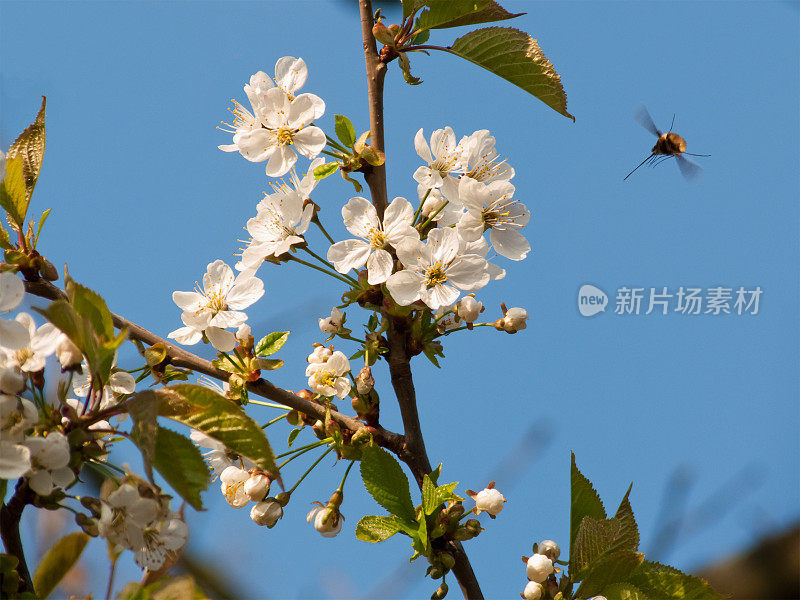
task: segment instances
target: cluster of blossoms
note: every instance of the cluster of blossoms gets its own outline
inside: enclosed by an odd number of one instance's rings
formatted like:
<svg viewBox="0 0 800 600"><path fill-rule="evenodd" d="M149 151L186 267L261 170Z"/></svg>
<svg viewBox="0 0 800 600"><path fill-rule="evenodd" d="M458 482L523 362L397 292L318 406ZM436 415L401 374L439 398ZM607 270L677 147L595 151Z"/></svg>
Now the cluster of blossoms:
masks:
<svg viewBox="0 0 800 600"><path fill-rule="evenodd" d="M528 558L522 557L526 562L526 573L529 581L520 596L526 600L539 600L544 595L544 589L543 584L549 580L555 585L554 573L558 573L559 569L553 565L558 559L560 555L560 549L557 543L551 540L544 540L539 544L534 546L534 554Z"/></svg>
<svg viewBox="0 0 800 600"><path fill-rule="evenodd" d="M104 386L93 385L89 370L80 351L71 340L52 324L46 323L37 327L31 314L20 312L12 319L0 319L0 478L8 480L21 479L46 508L58 508L65 497L65 491L76 483L82 465L88 460L101 464L106 460L108 438L115 430L105 419L92 417L97 412L111 409L125 396L135 392L135 379L127 372L114 368ZM128 549L134 552L136 563L143 568L159 569L170 553L179 550L187 540L188 528L179 515L169 509L169 499L152 486L129 474L117 488L100 498L81 497L82 506L91 510L92 517L76 512L79 525L89 534L104 537L120 550ZM48 358L54 356L70 375L75 399L59 395L56 405L46 400L44 371ZM0 308L7 312L19 306L25 295L23 282L12 272L1 272L0 277ZM85 435L72 437L67 434L79 427L85 429ZM32 395L33 401L21 395L27 392Z"/></svg>

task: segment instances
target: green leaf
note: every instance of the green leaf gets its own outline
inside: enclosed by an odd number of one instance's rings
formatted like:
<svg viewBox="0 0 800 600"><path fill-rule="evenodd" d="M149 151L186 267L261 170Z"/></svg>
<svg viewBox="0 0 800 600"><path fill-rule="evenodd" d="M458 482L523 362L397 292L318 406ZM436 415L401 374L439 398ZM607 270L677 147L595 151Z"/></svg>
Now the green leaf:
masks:
<svg viewBox="0 0 800 600"><path fill-rule="evenodd" d="M32 308L44 316L67 336L79 349L86 358L90 366L96 365L98 361L98 345L89 323L78 314L70 303L65 300L55 300L45 309Z"/></svg>
<svg viewBox="0 0 800 600"><path fill-rule="evenodd" d="M628 583L616 583L604 588L603 593L607 600L662 600L658 598L651 599L640 590L634 586Z"/></svg>
<svg viewBox="0 0 800 600"><path fill-rule="evenodd" d="M619 506L615 515L612 520L618 522L620 527L620 537L618 543L621 548L634 551L638 550L640 538L638 528L632 508L629 500L629 496L633 484L631 484L628 489Z"/></svg>
<svg viewBox="0 0 800 600"><path fill-rule="evenodd" d="M36 237L37 243L40 236L43 226L49 215L52 209L47 209L43 212L39 221L37 229Z"/></svg>
<svg viewBox="0 0 800 600"><path fill-rule="evenodd" d="M377 446L363 448L360 470L366 489L375 500L379 504L389 512L408 522L416 522L415 511L410 494L408 481L399 463L388 452Z"/></svg>
<svg viewBox="0 0 800 600"><path fill-rule="evenodd" d="M79 559L90 537L82 532L73 532L58 540L42 559L33 577L34 591L43 600L49 596L63 578Z"/></svg>
<svg viewBox="0 0 800 600"><path fill-rule="evenodd" d="M418 25L422 29L439 29L506 20L520 16L526 13L511 14L493 0L428 0L424 3L429 7L419 15Z"/></svg>
<svg viewBox="0 0 800 600"><path fill-rule="evenodd" d="M141 402L147 402L150 396L154 395L158 402L158 415L168 418L192 427L221 442L230 450L251 460L261 469L269 471L279 477L279 473L271 447L262 429L235 403L214 391L201 385L189 384L176 384L164 388L140 392L130 401L131 407Z"/></svg>
<svg viewBox="0 0 800 600"><path fill-rule="evenodd" d="M289 331L279 331L268 334L264 337L256 344L255 351L256 356L268 356L273 354L283 347L287 340L290 333Z"/></svg>
<svg viewBox="0 0 800 600"><path fill-rule="evenodd" d="M341 175L343 179L353 184L355 189L356 193L360 193L363 188L359 182L354 179L345 171L341 171Z"/></svg>
<svg viewBox="0 0 800 600"><path fill-rule="evenodd" d="M439 504L437 501L436 488L428 474L424 474L423 478L422 493L422 504L425 515L430 515L438 508Z"/></svg>
<svg viewBox="0 0 800 600"><path fill-rule="evenodd" d="M290 433L288 437L288 444L287 442L288 447L291 447L294 442L302 430L302 429L298 428L297 429L293 429Z"/></svg>
<svg viewBox="0 0 800 600"><path fill-rule="evenodd" d="M448 51L490 71L536 97L559 113L574 120L573 116L567 112L567 98L562 85L560 76L540 48L538 42L526 33L513 28L499 27L489 27L475 30L457 39Z"/></svg>
<svg viewBox="0 0 800 600"><path fill-rule="evenodd" d="M11 244L9 234L2 225L0 222L0 248L7 250L15 248L15 246ZM2 190L2 185L0 185L0 190Z"/></svg>
<svg viewBox="0 0 800 600"><path fill-rule="evenodd" d="M18 213L13 219L21 228L27 212L31 197L41 170L45 148L45 115L46 99L43 95L41 107L34 122L24 130L10 147L7 156L7 170L11 159L18 158L22 160L22 175L25 194L24 201L16 206Z"/></svg>
<svg viewBox="0 0 800 600"><path fill-rule="evenodd" d="M176 492L194 508L199 511L203 510L200 492L206 490L211 480L209 471L199 450L189 439L178 433L168 429L159 427L155 447L154 465L156 469Z"/></svg>
<svg viewBox="0 0 800 600"><path fill-rule="evenodd" d="M356 140L355 130L350 120L346 116L340 115L335 115L335 129L337 136L344 146L352 148Z"/></svg>
<svg viewBox="0 0 800 600"><path fill-rule="evenodd" d="M341 165L337 162L329 162L319 166L315 168L313 172L315 180L320 180L325 178L337 171Z"/></svg>
<svg viewBox="0 0 800 600"><path fill-rule="evenodd" d="M573 565L573 549L576 537L583 518L587 516L597 520L606 519L606 514L601 499L588 479L581 473L577 467L574 453L571 453L571 506L570 529L570 549L569 553L571 574L575 573Z"/></svg>
<svg viewBox="0 0 800 600"><path fill-rule="evenodd" d="M661 599L716 600L724 596L719 594L705 581L701 578L684 573L673 567L645 560L633 573L629 578L629 582L649 597Z"/></svg>
<svg viewBox="0 0 800 600"><path fill-rule="evenodd" d="M397 518L393 516L388 516L366 515L360 519L356 527L356 536L359 540L372 543L384 541L403 529L400 524Z"/></svg>
<svg viewBox="0 0 800 600"><path fill-rule="evenodd" d="M576 593L576 598L588 598L602 593L606 587L616 583L626 583L631 574L643 561L645 555L627 551L618 551L605 554L590 566L582 578L582 582Z"/></svg>
<svg viewBox="0 0 800 600"><path fill-rule="evenodd" d="M114 339L115 331L111 314L103 298L96 292L76 282L69 276L65 274L65 288L70 302L78 314L87 319L101 340L106 341Z"/></svg>
<svg viewBox="0 0 800 600"><path fill-rule="evenodd" d="M458 486L458 482L454 482L442 485L437 487L436 492L436 500L439 505L449 500L462 501L464 500L464 498L454 493L454 489Z"/></svg>
<svg viewBox="0 0 800 600"><path fill-rule="evenodd" d="M22 230L28 205L26 194L23 159L19 157L7 157L5 167L5 175L0 186L0 205L6 210L10 224L18 231Z"/></svg>

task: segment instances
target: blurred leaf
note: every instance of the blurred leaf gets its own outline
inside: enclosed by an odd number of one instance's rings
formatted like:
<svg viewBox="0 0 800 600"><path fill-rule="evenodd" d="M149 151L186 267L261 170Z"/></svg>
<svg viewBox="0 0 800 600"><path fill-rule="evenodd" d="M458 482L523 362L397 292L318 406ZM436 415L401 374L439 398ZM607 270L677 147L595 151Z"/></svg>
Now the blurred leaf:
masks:
<svg viewBox="0 0 800 600"><path fill-rule="evenodd" d="M570 549L569 553L570 563L570 574L574 574L575 570L573 564L574 544L582 519L587 516L597 520L606 519L606 513L601 500L591 483L577 468L574 453L571 453L571 504L570 527Z"/></svg>
<svg viewBox="0 0 800 600"><path fill-rule="evenodd" d="M283 347L287 340L290 333L289 331L279 331L268 334L261 339L255 347L255 356L268 356L273 354Z"/></svg>
<svg viewBox="0 0 800 600"><path fill-rule="evenodd" d="M88 322L79 315L67 300L55 300L46 309L32 308L45 317L65 334L79 349L86 358L90 367L98 363L98 346L91 327Z"/></svg>
<svg viewBox="0 0 800 600"><path fill-rule="evenodd" d="M137 394L130 403L147 402L150 395L154 395L158 401L158 415L174 420L194 428L219 441L232 451L253 461L259 468L269 471L279 477L279 474L271 447L262 429L235 403L214 391L201 385L189 384L177 384L156 390L148 390Z"/></svg>
<svg viewBox="0 0 800 600"><path fill-rule="evenodd" d="M158 427L155 450L154 466L174 490L195 509L199 511L204 510L200 493L207 488L211 480L209 470L199 450L189 439L178 433L165 428Z"/></svg>
<svg viewBox="0 0 800 600"><path fill-rule="evenodd" d="M356 536L359 540L372 543L380 542L388 539L398 532L402 530L400 523L395 516L388 516L366 515L360 519L356 527Z"/></svg>
<svg viewBox="0 0 800 600"><path fill-rule="evenodd" d="M79 559L90 537L82 532L73 532L58 540L42 559L33 577L34 591L43 600L51 594L58 584Z"/></svg>
<svg viewBox="0 0 800 600"><path fill-rule="evenodd" d="M28 205L28 200L26 194L23 159L19 157L9 157L6 160L4 177L0 186L0 205L6 210L9 222L14 229L21 232L23 227Z"/></svg>
<svg viewBox="0 0 800 600"><path fill-rule="evenodd" d="M45 117L46 97L43 96L41 107L34 122L21 133L9 149L7 156L10 159L16 157L22 158L25 193L25 202L20 211L22 219L19 223L21 227L27 212L28 206L42 166L46 140L45 129Z"/></svg>
<svg viewBox="0 0 800 600"><path fill-rule="evenodd" d="M567 112L567 98L562 85L560 76L540 48L538 42L525 32L513 28L499 27L488 27L469 32L455 41L448 51L490 71L536 97L559 113L574 120L573 116Z"/></svg>
<svg viewBox="0 0 800 600"><path fill-rule="evenodd" d="M604 588L604 594L607 600L662 600L659 598L651 598L634 586L628 583L616 583Z"/></svg>
<svg viewBox="0 0 800 600"><path fill-rule="evenodd" d="M645 561L633 572L628 581L649 597L661 599L717 600L724 597L713 590L709 584L701 578L684 573L673 567L649 561Z"/></svg>
<svg viewBox="0 0 800 600"><path fill-rule="evenodd" d="M415 510L411 499L408 481L399 463L388 452L377 446L363 448L360 470L366 489L375 500L379 504L389 512L408 522L416 522Z"/></svg>
<svg viewBox="0 0 800 600"><path fill-rule="evenodd" d="M152 469L155 461L156 444L159 427L157 423L158 407L158 398L152 394L136 395L136 401L129 403L129 412L133 420L133 426L131 432L131 437L139 449L142 455L145 472L150 482L154 482Z"/></svg>
<svg viewBox="0 0 800 600"><path fill-rule="evenodd" d="M418 24L421 29L439 29L506 20L520 16L526 13L511 14L493 0L422 0L427 7L418 17Z"/></svg>
<svg viewBox="0 0 800 600"><path fill-rule="evenodd" d="M350 120L346 116L340 115L335 115L335 129L337 136L344 146L352 148L356 140L355 130Z"/></svg>

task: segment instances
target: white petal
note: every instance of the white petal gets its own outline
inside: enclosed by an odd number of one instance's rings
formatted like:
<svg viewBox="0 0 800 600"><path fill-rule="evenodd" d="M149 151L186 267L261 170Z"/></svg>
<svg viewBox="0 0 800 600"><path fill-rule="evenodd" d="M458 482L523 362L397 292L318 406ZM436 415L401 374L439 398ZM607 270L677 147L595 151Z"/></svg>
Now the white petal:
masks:
<svg viewBox="0 0 800 600"><path fill-rule="evenodd" d="M54 488L53 481L50 472L42 469L43 470L36 470L28 479L28 485L35 493L41 496L49 496L52 492Z"/></svg>
<svg viewBox="0 0 800 600"><path fill-rule="evenodd" d="M368 284L375 285L385 282L391 274L393 267L393 261L391 255L386 250L380 249L376 249L369 257L367 261L368 277Z"/></svg>
<svg viewBox="0 0 800 600"><path fill-rule="evenodd" d="M25 295L24 284L21 279L11 272L2 272L0 275L0 311L5 311L10 310L19 305Z"/></svg>
<svg viewBox="0 0 800 600"><path fill-rule="evenodd" d="M182 345L193 345L197 343L202 339L202 332L190 327L183 327L169 333L167 337L175 340Z"/></svg>
<svg viewBox="0 0 800 600"><path fill-rule="evenodd" d="M298 153L309 159L315 158L324 148L326 144L326 138L323 130L315 126L308 126L293 136L293 142Z"/></svg>
<svg viewBox="0 0 800 600"><path fill-rule="evenodd" d="M234 137L234 141L238 148L241 155L251 162L262 162L269 159L277 149L275 143L274 134L264 128L254 129L254 130L237 133Z"/></svg>
<svg viewBox="0 0 800 600"><path fill-rule="evenodd" d="M370 253L370 245L362 240L351 239L335 243L329 249L327 255L328 261L333 263L337 271L341 273L346 273L352 269L362 267L366 262Z"/></svg>
<svg viewBox="0 0 800 600"><path fill-rule="evenodd" d="M237 328L247 320L247 316L244 312L236 311L221 311L212 318L209 325L212 326L222 328Z"/></svg>
<svg viewBox="0 0 800 600"><path fill-rule="evenodd" d="M287 92L292 94L297 90L303 87L306 81L308 74L308 70L306 64L302 58L297 58L290 56L281 57L276 63L275 68L275 80L277 84Z"/></svg>
<svg viewBox="0 0 800 600"><path fill-rule="evenodd" d="M237 343L236 337L232 332L216 327L210 326L205 332L212 346L219 352L230 352L236 347Z"/></svg>
<svg viewBox="0 0 800 600"><path fill-rule="evenodd" d="M174 291L172 297L173 300L178 307L185 311L196 311L201 307L204 302L204 297L200 294L196 292L192 292Z"/></svg>
<svg viewBox="0 0 800 600"><path fill-rule="evenodd" d="M423 129L421 127L415 135L414 141L415 149L418 155L429 164L433 162L433 159L431 155L430 149L423 133Z"/></svg>
<svg viewBox="0 0 800 600"><path fill-rule="evenodd" d="M265 168L266 174L271 177L280 177L286 174L297 161L297 153L289 146L281 146L276 148L270 157Z"/></svg>
<svg viewBox="0 0 800 600"><path fill-rule="evenodd" d="M0 441L0 479L12 480L23 476L31 467L31 453L28 447L8 441Z"/></svg>
<svg viewBox="0 0 800 600"><path fill-rule="evenodd" d="M496 230L492 229L490 236L490 240L497 253L512 260L521 260L525 258L531 247L526 238L519 232L515 230Z"/></svg>
<svg viewBox="0 0 800 600"><path fill-rule="evenodd" d="M27 327L15 320L10 320L0 319L0 346L12 350L20 349L26 347L30 342L30 333Z"/></svg>
<svg viewBox="0 0 800 600"><path fill-rule="evenodd" d="M121 394L130 394L134 393L136 384L133 376L128 371L115 371L109 378L108 386L113 392Z"/></svg>
<svg viewBox="0 0 800 600"><path fill-rule="evenodd" d="M415 272L405 270L392 274L385 283L394 300L401 305L408 305L419 299L424 285L424 280L423 276Z"/></svg>
<svg viewBox="0 0 800 600"><path fill-rule="evenodd" d="M249 277L235 283L226 297L226 303L230 309L240 310L248 307L254 303L264 295L264 285L261 279L254 277Z"/></svg>
<svg viewBox="0 0 800 600"><path fill-rule="evenodd" d="M352 197L341 210L344 224L348 231L354 235L366 239L372 230L380 230L381 228L374 205L366 199L362 197Z"/></svg>
<svg viewBox="0 0 800 600"><path fill-rule="evenodd" d="M452 304L457 300L460 293L457 289L449 285L437 284L434 287L423 292L423 300L433 311L442 306L448 306Z"/></svg>

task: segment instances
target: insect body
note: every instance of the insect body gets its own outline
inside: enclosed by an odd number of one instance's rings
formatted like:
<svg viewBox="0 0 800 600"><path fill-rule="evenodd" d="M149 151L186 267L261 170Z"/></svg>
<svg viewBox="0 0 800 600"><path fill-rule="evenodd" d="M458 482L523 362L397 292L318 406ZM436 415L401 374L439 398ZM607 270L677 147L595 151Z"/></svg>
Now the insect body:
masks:
<svg viewBox="0 0 800 600"><path fill-rule="evenodd" d="M698 156L709 156L711 155L692 154L686 152L686 141L679 134L672 132L675 117L668 133L662 133L656 126L646 108L642 105L634 114L634 118L646 129L659 138L651 150L651 154L626 176L625 180L644 164L648 163L654 166L674 156L683 175L688 180L696 178L702 170L700 166L688 159L685 155Z"/></svg>

